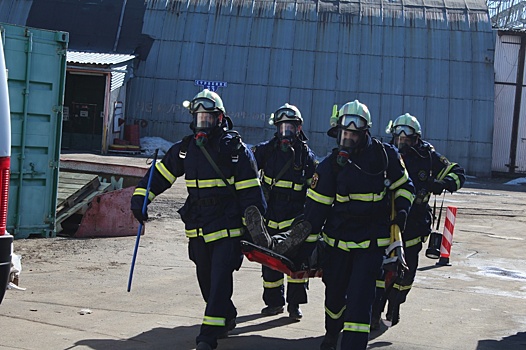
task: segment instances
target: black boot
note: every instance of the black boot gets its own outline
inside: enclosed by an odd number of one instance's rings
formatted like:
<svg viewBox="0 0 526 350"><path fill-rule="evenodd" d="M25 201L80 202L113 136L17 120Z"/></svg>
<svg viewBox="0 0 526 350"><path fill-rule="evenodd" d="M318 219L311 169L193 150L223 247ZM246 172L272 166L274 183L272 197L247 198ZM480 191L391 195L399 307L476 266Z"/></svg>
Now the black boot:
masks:
<svg viewBox="0 0 526 350"><path fill-rule="evenodd" d="M383 310L380 310L381 306L381 300L375 300L375 303L373 304L370 328L372 330L376 330L380 329L380 327L381 315Z"/></svg>
<svg viewBox="0 0 526 350"><path fill-rule="evenodd" d="M247 228L254 244L266 248L271 248L272 240L268 232L265 224L264 219L259 210L256 206L252 205L247 207L244 214Z"/></svg>
<svg viewBox="0 0 526 350"><path fill-rule="evenodd" d="M284 306L267 306L261 310L261 314L265 315L266 316L273 316L284 312Z"/></svg>
<svg viewBox="0 0 526 350"><path fill-rule="evenodd" d="M284 255L291 250L299 245L304 242L311 232L311 224L307 221L300 221L300 222L292 226L289 236L285 239L274 246L273 250L280 255Z"/></svg>
<svg viewBox="0 0 526 350"><path fill-rule="evenodd" d="M289 304L287 308L287 309L289 313L289 318L299 321L303 316L302 312L298 304Z"/></svg>
<svg viewBox="0 0 526 350"><path fill-rule="evenodd" d="M391 327L394 326L399 323L400 319L400 304L396 303L397 304L389 303L386 315L386 319L391 322Z"/></svg>

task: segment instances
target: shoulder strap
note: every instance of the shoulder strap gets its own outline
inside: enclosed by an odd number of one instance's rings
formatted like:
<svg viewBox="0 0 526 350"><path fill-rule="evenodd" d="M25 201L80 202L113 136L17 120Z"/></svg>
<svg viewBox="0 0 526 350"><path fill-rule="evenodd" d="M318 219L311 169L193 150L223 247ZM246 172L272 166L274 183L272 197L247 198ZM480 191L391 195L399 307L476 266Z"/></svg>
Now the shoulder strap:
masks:
<svg viewBox="0 0 526 350"><path fill-rule="evenodd" d="M234 197L237 197L236 191L234 186L228 182L224 175L221 171L208 152L205 148L204 146L199 146L199 147L214 170L220 177L223 182L225 183L226 187L230 190Z"/></svg>
<svg viewBox="0 0 526 350"><path fill-rule="evenodd" d="M184 137L183 136L180 147L179 158L184 159L185 159L189 145L189 144L193 137L193 135L188 135Z"/></svg>
<svg viewBox="0 0 526 350"><path fill-rule="evenodd" d="M290 167L292 163L294 158L294 153L292 156L283 167L277 175L273 180L271 186L270 184L270 188L271 190L274 186L281 178Z"/></svg>

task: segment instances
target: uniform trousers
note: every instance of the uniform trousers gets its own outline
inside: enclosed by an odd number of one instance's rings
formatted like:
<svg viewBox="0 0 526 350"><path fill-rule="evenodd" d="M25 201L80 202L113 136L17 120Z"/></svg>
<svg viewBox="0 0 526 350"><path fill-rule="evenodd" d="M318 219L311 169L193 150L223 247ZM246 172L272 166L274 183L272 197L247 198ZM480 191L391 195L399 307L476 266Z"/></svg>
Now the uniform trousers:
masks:
<svg viewBox="0 0 526 350"><path fill-rule="evenodd" d="M189 242L189 257L195 263L198 281L202 296L206 303L204 322L201 326L200 333L196 339L197 343L203 341L215 348L217 345L217 337L227 331L226 325L237 316L237 312L231 298L233 293L233 271L239 269L241 265L243 257L240 245L240 238L223 238L206 244L201 236L196 238L191 238Z"/></svg>

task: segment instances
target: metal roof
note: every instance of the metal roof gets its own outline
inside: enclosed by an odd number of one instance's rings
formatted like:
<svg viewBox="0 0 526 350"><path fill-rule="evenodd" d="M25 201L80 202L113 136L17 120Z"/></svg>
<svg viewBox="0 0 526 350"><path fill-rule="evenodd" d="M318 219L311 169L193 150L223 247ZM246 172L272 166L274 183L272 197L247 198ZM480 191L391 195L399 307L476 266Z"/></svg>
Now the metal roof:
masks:
<svg viewBox="0 0 526 350"><path fill-rule="evenodd" d="M67 63L85 64L108 65L115 65L129 61L135 58L136 55L103 53L73 51L67 50Z"/></svg>

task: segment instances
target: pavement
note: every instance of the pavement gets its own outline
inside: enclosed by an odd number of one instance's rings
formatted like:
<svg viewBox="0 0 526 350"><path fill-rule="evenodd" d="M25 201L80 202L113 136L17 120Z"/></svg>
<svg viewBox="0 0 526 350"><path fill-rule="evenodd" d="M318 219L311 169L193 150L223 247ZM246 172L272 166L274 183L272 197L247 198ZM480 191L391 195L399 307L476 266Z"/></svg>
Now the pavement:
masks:
<svg viewBox="0 0 526 350"><path fill-rule="evenodd" d="M177 181L172 188L157 198L149 208L150 220L140 241L130 293L127 289L136 237L116 237L77 239L67 237L19 239L14 242L14 251L23 258L19 284L24 291L8 290L0 307L0 326L3 330L0 340L0 349L167 349L188 350L195 349L195 338L199 331L205 305L199 292L193 263L188 259L187 246L183 225L176 212L185 200L184 181ZM391 328L384 327L370 334L369 349L410 350L436 349L487 350L511 350L526 349L526 267L524 262L526 231L526 185L504 185L507 179L481 179L470 177L462 191L445 196L444 206L458 207L449 266L436 265L437 260L427 259L422 251L417 279L406 303L401 306L401 323ZM312 278L309 285L309 303L301 306L305 317L299 322L289 320L286 313L269 317L262 316L262 285L260 265L245 259L240 270L234 273L234 302L238 310L237 326L227 339L220 339L218 349L225 350L251 349L290 350L318 349L324 333L324 287L320 278ZM145 158L125 157L123 164L144 163Z"/></svg>

